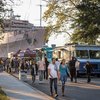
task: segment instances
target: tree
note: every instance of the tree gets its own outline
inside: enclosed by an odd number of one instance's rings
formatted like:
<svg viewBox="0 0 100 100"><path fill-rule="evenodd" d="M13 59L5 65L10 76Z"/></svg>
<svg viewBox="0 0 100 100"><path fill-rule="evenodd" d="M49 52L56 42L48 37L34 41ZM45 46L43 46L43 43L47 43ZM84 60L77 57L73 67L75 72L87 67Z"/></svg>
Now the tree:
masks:
<svg viewBox="0 0 100 100"><path fill-rule="evenodd" d="M72 36L72 40L75 42L84 42L90 44L95 44L97 41L98 36L99 38L100 32L100 0L82 0L78 6L77 4L77 7L79 11L79 12L76 13L76 19L73 21L72 28L76 29L74 30L74 34Z"/></svg>
<svg viewBox="0 0 100 100"><path fill-rule="evenodd" d="M2 32L3 26L3 16L2 16L5 11L4 10L4 4L2 0L0 0L0 34Z"/></svg>
<svg viewBox="0 0 100 100"><path fill-rule="evenodd" d="M99 32L98 28L99 26L99 22L98 24L96 23L100 20L98 18L100 15L98 14L100 11L99 12L100 6L100 0L51 0L53 1L49 1L47 5L48 8L44 14L44 20L48 23L47 30L46 28L48 35L47 33L48 38L50 34L55 33L59 33L57 34L64 32L69 33L68 31L70 30L74 30L74 32L75 33L71 34L71 40L74 42L86 42L90 44L95 42L95 41L99 34L98 32ZM93 36L95 33L95 38L93 38ZM89 22L90 20L91 24L87 22ZM85 27L85 28L82 27L86 26ZM96 14L95 16L93 15Z"/></svg>
<svg viewBox="0 0 100 100"><path fill-rule="evenodd" d="M17 3L21 1L19 0L0 0L0 33L2 33L4 27L3 22L4 19L8 17L9 14L12 10L12 6L17 5L15 4L19 4ZM16 2L15 3L15 1L16 1Z"/></svg>
<svg viewBox="0 0 100 100"><path fill-rule="evenodd" d="M47 41L49 37L52 33L58 33L58 34L63 32L67 32L68 33L69 28L70 24L73 20L74 19L76 18L74 16L75 12L73 11L77 11L76 4L80 3L79 2L79 0L50 0L52 1L48 1L47 6L48 9L46 10L43 17L45 21L46 21L48 25L46 29L46 35L47 39L46 37Z"/></svg>

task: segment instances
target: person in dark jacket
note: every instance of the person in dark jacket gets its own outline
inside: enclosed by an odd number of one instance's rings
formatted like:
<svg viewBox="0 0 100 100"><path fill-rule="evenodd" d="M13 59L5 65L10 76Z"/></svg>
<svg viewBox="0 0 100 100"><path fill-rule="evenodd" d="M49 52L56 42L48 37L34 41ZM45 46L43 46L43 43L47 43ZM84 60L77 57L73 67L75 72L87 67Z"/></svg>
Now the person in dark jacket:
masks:
<svg viewBox="0 0 100 100"><path fill-rule="evenodd" d="M69 61L69 68L71 77L71 81L72 83L74 78L75 80L75 84L77 81L77 74L75 66L75 64L77 60L75 57L71 57L73 58Z"/></svg>
<svg viewBox="0 0 100 100"><path fill-rule="evenodd" d="M1 57L0 59L0 72L4 71L3 70L3 61Z"/></svg>
<svg viewBox="0 0 100 100"><path fill-rule="evenodd" d="M45 71L44 75L45 73L44 78L46 78L47 81L48 77L48 67L49 63L46 57L45 60Z"/></svg>
<svg viewBox="0 0 100 100"><path fill-rule="evenodd" d="M37 72L37 68L38 70L37 65L35 61L33 61L31 67L31 69L32 81L34 83L36 78Z"/></svg>
<svg viewBox="0 0 100 100"><path fill-rule="evenodd" d="M25 70L25 61L23 59L20 64L20 68L22 72L23 71Z"/></svg>
<svg viewBox="0 0 100 100"><path fill-rule="evenodd" d="M18 58L16 58L12 61L14 61L14 64L15 72L18 72L19 64Z"/></svg>
<svg viewBox="0 0 100 100"><path fill-rule="evenodd" d="M92 66L89 61L87 61L85 66L87 74L87 83L90 83L91 81L91 76Z"/></svg>
<svg viewBox="0 0 100 100"><path fill-rule="evenodd" d="M38 66L35 60L34 64L35 62L36 71L36 75L38 75Z"/></svg>
<svg viewBox="0 0 100 100"><path fill-rule="evenodd" d="M13 69L14 63L13 58L11 61L11 66Z"/></svg>

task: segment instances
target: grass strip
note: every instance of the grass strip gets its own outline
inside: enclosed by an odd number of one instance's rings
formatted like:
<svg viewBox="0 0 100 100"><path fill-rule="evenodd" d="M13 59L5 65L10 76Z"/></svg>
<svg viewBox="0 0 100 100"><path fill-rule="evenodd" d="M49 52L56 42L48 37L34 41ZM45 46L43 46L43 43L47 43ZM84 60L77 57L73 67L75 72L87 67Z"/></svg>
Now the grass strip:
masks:
<svg viewBox="0 0 100 100"><path fill-rule="evenodd" d="M5 94L1 87L0 88L0 100L11 100L9 99L8 98L6 94Z"/></svg>

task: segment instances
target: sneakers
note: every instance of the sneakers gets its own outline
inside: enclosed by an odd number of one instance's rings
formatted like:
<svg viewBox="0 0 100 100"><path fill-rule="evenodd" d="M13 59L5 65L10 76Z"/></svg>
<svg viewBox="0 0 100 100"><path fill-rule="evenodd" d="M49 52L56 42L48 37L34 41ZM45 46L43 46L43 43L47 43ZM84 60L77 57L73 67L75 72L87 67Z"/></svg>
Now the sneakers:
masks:
<svg viewBox="0 0 100 100"><path fill-rule="evenodd" d="M55 94L54 97L58 97L58 94Z"/></svg>
<svg viewBox="0 0 100 100"><path fill-rule="evenodd" d="M55 98L58 97L58 94L52 95L54 94L50 94L50 96Z"/></svg>

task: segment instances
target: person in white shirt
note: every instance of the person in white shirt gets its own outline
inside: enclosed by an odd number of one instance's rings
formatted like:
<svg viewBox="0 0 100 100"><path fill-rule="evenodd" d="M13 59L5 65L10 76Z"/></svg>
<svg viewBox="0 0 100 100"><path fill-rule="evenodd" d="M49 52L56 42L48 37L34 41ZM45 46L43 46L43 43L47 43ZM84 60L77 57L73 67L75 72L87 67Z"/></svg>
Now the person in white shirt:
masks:
<svg viewBox="0 0 100 100"><path fill-rule="evenodd" d="M57 66L55 62L56 62L56 59L54 58L52 58L52 63L49 64L48 69L48 73L50 81L50 88L51 96L53 96L53 90L52 87L54 82L55 95L56 98L58 96L57 91L57 78L59 78L59 71Z"/></svg>
<svg viewBox="0 0 100 100"><path fill-rule="evenodd" d="M58 59L58 58L56 58L56 62L55 62L59 70L60 62Z"/></svg>
<svg viewBox="0 0 100 100"><path fill-rule="evenodd" d="M43 60L40 60L38 63L39 76L39 81L42 82L44 78L44 76L45 64Z"/></svg>
<svg viewBox="0 0 100 100"><path fill-rule="evenodd" d="M76 71L78 71L79 70L80 62L77 60L75 64Z"/></svg>

